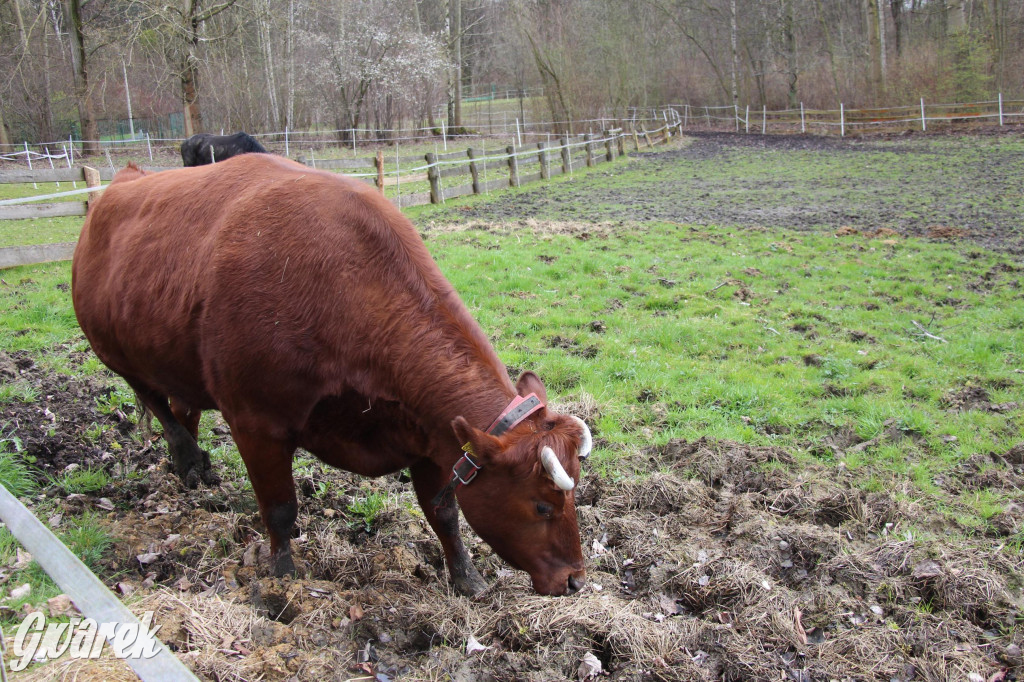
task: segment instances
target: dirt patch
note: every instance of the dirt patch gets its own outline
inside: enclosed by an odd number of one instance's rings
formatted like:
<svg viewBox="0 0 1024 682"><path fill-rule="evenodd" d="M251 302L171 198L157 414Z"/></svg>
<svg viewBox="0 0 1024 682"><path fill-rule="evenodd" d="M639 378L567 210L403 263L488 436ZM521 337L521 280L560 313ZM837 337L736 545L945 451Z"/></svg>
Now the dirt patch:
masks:
<svg viewBox="0 0 1024 682"><path fill-rule="evenodd" d="M454 594L448 584L439 545L419 512L409 486L394 475L371 481L310 464L296 468L301 509L294 541L299 577L269 578L262 526L246 481L221 461L215 461L222 484L189 491L168 471L164 444L133 432L134 413L123 406L107 412L115 382L54 374L15 356L0 361L37 390L37 401L4 405L8 433L30 447L40 471L59 472L73 465L103 467L113 478L108 488L68 499L56 485L47 489L50 513L98 512L116 542L104 565L107 584L136 600L136 610L155 610L162 637L205 680L322 680L327 679L578 680L581 666L599 664L608 680L945 679L1020 675L1021 556L982 536L920 538L918 529L930 525L920 508L890 492L869 492L850 486L841 466L799 464L786 450L708 439L674 441L624 457L617 481L586 472L576 494L588 572L586 588L571 598L550 598L533 595L526 575L510 569L465 527L465 538L491 588L476 602ZM1023 445L985 461L967 461L947 485L1021 486ZM352 501L379 493L388 500L372 519L353 512ZM1019 530L1022 509L1012 504L992 526ZM590 419L599 414L593 398L583 395L566 399ZM550 339L552 346L572 352L577 346L566 338ZM222 430L211 438L227 444L230 437ZM837 448L853 447L839 434ZM117 508L104 510L104 496Z"/></svg>
<svg viewBox="0 0 1024 682"><path fill-rule="evenodd" d="M614 165L585 181L533 188L472 206L432 211L423 229L459 229L464 222L527 227L531 222L566 216L585 225L592 223L619 225L650 221L753 229L771 227L878 238L894 244L893 237L909 236L968 242L1015 254L1024 253L1024 236L1019 229L1021 159L1017 151L977 145L977 137L956 135L837 138L805 135L752 135L688 131L681 142L661 151L641 153L630 165ZM643 190L621 186L615 178L640 163L645 173ZM893 154L918 181L910 184L884 170L893 167ZM775 172L780 154L798 155L801 163ZM765 172L731 173L722 170L734 163L742 167L763 168ZM846 161L835 165L836 156ZM972 188L965 197L963 187Z"/></svg>

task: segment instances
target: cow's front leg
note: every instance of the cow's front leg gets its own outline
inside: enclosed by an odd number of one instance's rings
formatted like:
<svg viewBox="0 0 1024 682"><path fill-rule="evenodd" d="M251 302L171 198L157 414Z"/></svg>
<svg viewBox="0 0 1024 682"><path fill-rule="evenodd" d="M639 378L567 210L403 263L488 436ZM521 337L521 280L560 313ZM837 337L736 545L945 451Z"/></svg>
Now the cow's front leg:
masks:
<svg viewBox="0 0 1024 682"><path fill-rule="evenodd" d="M295 566L291 555L290 538L297 516L297 501L292 471L292 460L295 448L295 444L280 441L264 435L256 435L232 424L232 434L248 473L270 541L272 575L279 577L295 574Z"/></svg>
<svg viewBox="0 0 1024 682"><path fill-rule="evenodd" d="M428 460L424 460L411 468L413 482L417 497L427 519L442 544L452 582L457 590L465 596L477 597L487 589L487 585L473 564L459 533L459 509L454 494L447 496L441 505L435 508L433 502L434 495L446 485L448 477L445 472Z"/></svg>

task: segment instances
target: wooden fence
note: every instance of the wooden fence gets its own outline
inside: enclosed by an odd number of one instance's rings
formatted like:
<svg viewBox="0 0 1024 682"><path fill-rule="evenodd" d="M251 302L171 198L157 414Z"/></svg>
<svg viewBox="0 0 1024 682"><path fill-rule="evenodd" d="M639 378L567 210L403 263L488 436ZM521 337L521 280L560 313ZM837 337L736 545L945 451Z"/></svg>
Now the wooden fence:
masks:
<svg viewBox="0 0 1024 682"><path fill-rule="evenodd" d="M621 129L606 130L601 136L586 134L572 137L564 135L556 141L541 141L532 146L508 146L501 149L487 149L483 146L447 153L429 153L424 156L388 158L380 150L375 157L355 159L317 159L313 157L299 157L298 161L315 168L342 172L374 185L381 191L392 187L392 201L400 207L439 203L460 196L485 193L545 180L611 161L624 154L630 141L635 150L666 142L681 131L681 123L673 123L651 131L642 129L625 132ZM67 200L69 196L92 194L102 190L101 181L109 181L115 172L114 168L96 169L81 168L29 171L0 171L0 183L84 183L87 187L47 195L0 201L0 220L74 216L85 216L87 201ZM0 269L22 265L70 259L74 249L74 242L0 248ZM170 170L162 167L144 167L153 172ZM66 199L58 202L33 203L54 198ZM403 194L403 186L413 188Z"/></svg>

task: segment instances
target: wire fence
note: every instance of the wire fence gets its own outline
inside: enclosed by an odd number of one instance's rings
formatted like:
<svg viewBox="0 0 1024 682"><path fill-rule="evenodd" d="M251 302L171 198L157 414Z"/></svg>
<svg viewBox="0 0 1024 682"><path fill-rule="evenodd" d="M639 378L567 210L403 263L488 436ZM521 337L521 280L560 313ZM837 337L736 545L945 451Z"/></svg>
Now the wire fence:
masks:
<svg viewBox="0 0 1024 682"><path fill-rule="evenodd" d="M332 149L347 149L353 154L383 146L390 147L437 143L444 149L455 140L490 140L515 138L517 142L555 139L566 131L595 133L613 128L636 129L679 123L684 129L728 130L751 134L786 134L803 133L844 136L860 133L947 128L953 125L1016 125L1024 121L1024 100L1005 100L1001 94L994 100L966 103L926 103L923 98L915 104L897 107L848 108L841 102L836 109L808 109L802 105L797 109L770 110L766 107L707 105L688 103L629 109L619 116L603 116L580 120L529 120L525 111L502 111L472 125L464 125L454 136L443 122L433 127L392 128L361 127L252 133L268 150L286 155L322 152ZM42 164L66 164L69 168L82 153L82 141L69 139L36 144L0 145L0 160L24 163L31 169ZM93 141L94 146L104 151L125 151L147 156L153 162L160 156L177 155L182 137L154 137L148 132L139 132L132 138Z"/></svg>

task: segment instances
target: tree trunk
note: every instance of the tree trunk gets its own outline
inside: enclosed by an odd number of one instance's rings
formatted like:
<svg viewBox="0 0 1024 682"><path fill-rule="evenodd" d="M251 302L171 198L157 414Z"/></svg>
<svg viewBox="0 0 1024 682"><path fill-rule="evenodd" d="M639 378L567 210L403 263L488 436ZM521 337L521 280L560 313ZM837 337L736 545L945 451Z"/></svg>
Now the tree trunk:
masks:
<svg viewBox="0 0 1024 682"><path fill-rule="evenodd" d="M876 105L880 103L884 88L881 40L879 31L880 21L879 0L865 0L865 12L868 42L869 72L869 90L871 102Z"/></svg>
<svg viewBox="0 0 1024 682"><path fill-rule="evenodd" d="M734 106L734 111L738 111L738 51L737 47L738 37L738 29L736 0L730 0L730 28L731 50L731 93Z"/></svg>
<svg viewBox="0 0 1024 682"><path fill-rule="evenodd" d="M11 144L9 133L3 113L3 104L0 100L0 145L7 145Z"/></svg>
<svg viewBox="0 0 1024 682"><path fill-rule="evenodd" d="M287 79L286 129L294 128L295 80L294 33L294 0L290 0L287 33L287 69L288 67Z"/></svg>
<svg viewBox="0 0 1024 682"><path fill-rule="evenodd" d="M783 42L786 60L788 89L787 94L787 101L789 109L795 109L799 107L799 100L797 88L798 74L798 64L795 34L795 23L793 13L793 0L783 0L782 7L782 16Z"/></svg>
<svg viewBox="0 0 1024 682"><path fill-rule="evenodd" d="M181 79L182 95L184 108L183 112L184 116L185 137L189 137L203 130L202 117L198 101L198 70L194 63L195 57L187 54L181 68Z"/></svg>
<svg viewBox="0 0 1024 682"><path fill-rule="evenodd" d="M263 54L264 75L267 91L267 98L270 109L269 115L270 127L275 128L280 126L280 113L274 69L273 52L271 42L270 17L270 5L269 0L265 0L260 8L260 14L257 18L259 40Z"/></svg>
<svg viewBox="0 0 1024 682"><path fill-rule="evenodd" d="M838 76L835 61L835 56L831 32L830 28L822 7L821 0L815 0L816 13L820 24L825 42L825 49L828 59L835 97L838 99L842 99Z"/></svg>
<svg viewBox="0 0 1024 682"><path fill-rule="evenodd" d="M457 132L462 126L462 114L461 110L462 90L462 9L461 0L448 0L449 57L450 61L449 79L448 128Z"/></svg>
<svg viewBox="0 0 1024 682"><path fill-rule="evenodd" d="M99 149L97 124L94 117L88 71L88 56L85 46L84 24L81 12L81 0L67 0L65 5L68 18L68 30L72 43L72 52L75 80L75 93L82 132L83 155L98 153Z"/></svg>
<svg viewBox="0 0 1024 682"><path fill-rule="evenodd" d="M903 0L890 0L890 12L893 18L894 24L894 29L895 49L897 57L902 56L903 42L903 37L902 33L903 25Z"/></svg>

